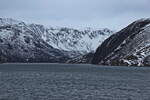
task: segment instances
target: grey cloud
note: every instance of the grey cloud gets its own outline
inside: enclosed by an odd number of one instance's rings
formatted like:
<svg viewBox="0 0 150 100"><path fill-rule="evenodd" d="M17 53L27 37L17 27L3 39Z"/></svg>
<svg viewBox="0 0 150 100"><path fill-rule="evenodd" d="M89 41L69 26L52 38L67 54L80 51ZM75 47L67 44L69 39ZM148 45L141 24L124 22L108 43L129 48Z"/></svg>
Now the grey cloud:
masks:
<svg viewBox="0 0 150 100"><path fill-rule="evenodd" d="M138 19L146 17L150 17L150 13L149 12L150 8L149 3L150 5L150 0L0 0L0 11L1 15L0 17L7 17L22 20L29 22L39 23L51 26L65 26L78 28L89 27L98 28L109 27L107 28L118 30L135 20Z"/></svg>

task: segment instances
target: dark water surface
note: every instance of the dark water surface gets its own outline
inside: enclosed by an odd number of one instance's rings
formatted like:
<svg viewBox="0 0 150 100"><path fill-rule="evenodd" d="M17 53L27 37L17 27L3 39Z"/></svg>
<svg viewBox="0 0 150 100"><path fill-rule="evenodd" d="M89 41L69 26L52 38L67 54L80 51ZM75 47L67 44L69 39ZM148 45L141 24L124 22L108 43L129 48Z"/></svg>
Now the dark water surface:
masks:
<svg viewBox="0 0 150 100"><path fill-rule="evenodd" d="M150 68L146 67L112 67L107 66L85 65L74 65L68 64L70 65L62 64L1 64L0 67L0 100L150 100Z"/></svg>

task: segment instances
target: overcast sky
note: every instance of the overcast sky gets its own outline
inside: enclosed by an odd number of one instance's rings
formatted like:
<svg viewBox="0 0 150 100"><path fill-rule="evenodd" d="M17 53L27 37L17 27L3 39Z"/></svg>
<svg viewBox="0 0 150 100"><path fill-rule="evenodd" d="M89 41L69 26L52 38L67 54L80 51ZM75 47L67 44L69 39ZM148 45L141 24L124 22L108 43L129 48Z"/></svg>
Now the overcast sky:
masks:
<svg viewBox="0 0 150 100"><path fill-rule="evenodd" d="M150 17L150 0L0 0L0 17L2 17L13 18L18 20L22 20L29 23L34 23L43 24L47 26L63 26L77 28L91 27L94 28L109 28L114 30L118 30L124 27L133 21L142 18L146 18Z"/></svg>

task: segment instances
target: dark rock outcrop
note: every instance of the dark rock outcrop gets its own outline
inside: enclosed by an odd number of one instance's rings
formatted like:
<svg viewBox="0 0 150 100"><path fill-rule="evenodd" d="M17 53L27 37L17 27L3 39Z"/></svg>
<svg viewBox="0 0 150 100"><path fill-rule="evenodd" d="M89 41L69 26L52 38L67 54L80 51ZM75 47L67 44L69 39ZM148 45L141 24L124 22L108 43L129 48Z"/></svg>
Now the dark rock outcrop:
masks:
<svg viewBox="0 0 150 100"><path fill-rule="evenodd" d="M72 59L67 61L66 63L77 64L90 64L93 58L94 54L93 52L86 54Z"/></svg>
<svg viewBox="0 0 150 100"><path fill-rule="evenodd" d="M97 49L92 60L92 63L95 64L113 65L118 65L135 66L149 66L150 64L150 19L142 19L137 21L136 21L131 24L125 28L115 34L114 34L104 41Z"/></svg>

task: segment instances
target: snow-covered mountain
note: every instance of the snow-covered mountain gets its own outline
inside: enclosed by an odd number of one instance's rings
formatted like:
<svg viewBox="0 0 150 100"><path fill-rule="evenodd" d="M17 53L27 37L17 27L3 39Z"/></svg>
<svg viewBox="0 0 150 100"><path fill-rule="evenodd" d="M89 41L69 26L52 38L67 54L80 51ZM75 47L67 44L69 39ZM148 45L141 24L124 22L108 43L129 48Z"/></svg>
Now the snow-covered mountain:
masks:
<svg viewBox="0 0 150 100"><path fill-rule="evenodd" d="M15 20L8 18L1 18L0 21L0 25L7 25L20 26L18 27L20 30L24 30L20 28L22 28L25 27L32 32L37 34L42 37L42 39L55 48L67 51L73 51L88 52L95 51L96 49L99 45L101 43L107 38L114 33L114 32L106 28L105 29L95 30L91 28L88 28L80 30L71 28L63 27L49 27L49 28L42 26L44 25L32 24L27 24L23 22Z"/></svg>
<svg viewBox="0 0 150 100"><path fill-rule="evenodd" d="M29 26L32 31L40 35L41 36L43 40L55 48L66 51L70 51L79 52L83 54L93 51L95 51L99 44L101 43L113 33L114 32L106 28L104 29L98 30L94 30L90 28L83 30L79 30L71 28L61 27L56 27L58 28L53 27L45 28L43 25L31 24Z"/></svg>
<svg viewBox="0 0 150 100"><path fill-rule="evenodd" d="M8 58L6 59L12 62L16 59L21 62L23 61L36 62L41 61L46 62L50 61L51 62L59 62L60 59L64 59L61 62L70 58L71 58L81 55L79 54L84 54L95 50L98 45L113 33L114 32L108 29L96 30L89 29L81 30L80 30L69 28L64 27L60 28L49 27L49 28L42 26L44 25L32 24L27 24L23 22L8 18L0 18L0 49L1 47L0 53L1 59L3 59Z"/></svg>
<svg viewBox="0 0 150 100"><path fill-rule="evenodd" d="M117 65L134 66L150 66L150 18L148 19L141 19L134 22L125 28L118 32L114 34L107 39L97 48L96 52L92 61L93 64L98 64L113 65Z"/></svg>
<svg viewBox="0 0 150 100"><path fill-rule="evenodd" d="M83 53L87 53L90 52L95 51L99 44L101 43L113 33L113 31L108 30L110 29L94 30L90 28L84 30L80 30L69 28L49 28L43 37L45 40L47 42L54 47L58 49L69 51L79 51Z"/></svg>
<svg viewBox="0 0 150 100"><path fill-rule="evenodd" d="M64 62L70 58L68 52L62 51L55 48L54 48L44 41L39 34L33 31L29 26L22 22L20 22L10 19L0 19L0 62L61 62L59 63Z"/></svg>

